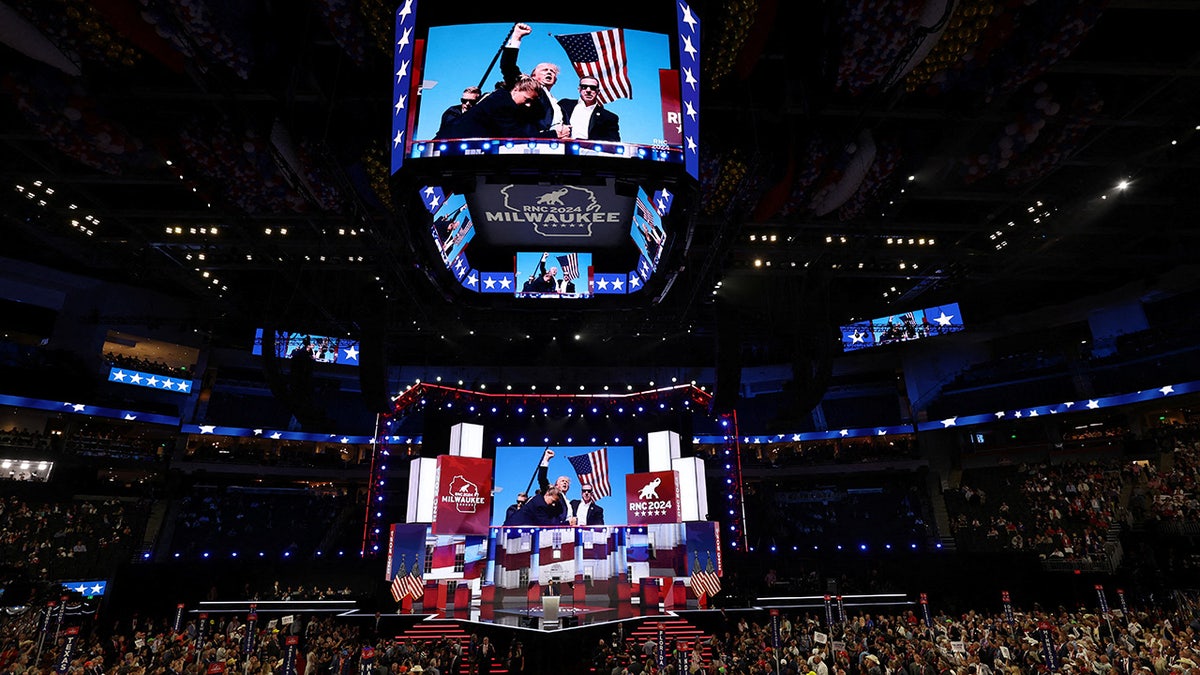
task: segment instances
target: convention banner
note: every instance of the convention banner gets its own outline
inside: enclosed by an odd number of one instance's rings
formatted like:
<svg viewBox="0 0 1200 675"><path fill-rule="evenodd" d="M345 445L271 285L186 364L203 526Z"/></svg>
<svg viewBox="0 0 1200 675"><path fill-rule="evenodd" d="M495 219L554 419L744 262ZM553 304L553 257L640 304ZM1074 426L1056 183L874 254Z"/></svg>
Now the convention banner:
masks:
<svg viewBox="0 0 1200 675"><path fill-rule="evenodd" d="M824 605L826 617L826 626L832 629L833 623L833 617L831 600L833 599L828 594L824 596Z"/></svg>
<svg viewBox="0 0 1200 675"><path fill-rule="evenodd" d="M1048 668L1053 671L1057 671L1059 668L1058 656L1054 644L1050 624L1044 621L1039 623L1039 639L1041 646L1043 657Z"/></svg>
<svg viewBox="0 0 1200 675"><path fill-rule="evenodd" d="M673 471L652 472L627 474L625 496L628 524L633 525L666 524L682 522L679 506L680 490L677 472Z"/></svg>
<svg viewBox="0 0 1200 675"><path fill-rule="evenodd" d="M1099 608L1102 614L1106 616L1109 612L1109 609L1105 592L1102 585L1097 584L1095 587L1098 597Z"/></svg>
<svg viewBox="0 0 1200 675"><path fill-rule="evenodd" d="M780 621L779 609L771 609L770 612L771 627L772 633L772 646L774 650L779 651L781 644Z"/></svg>
<svg viewBox="0 0 1200 675"><path fill-rule="evenodd" d="M657 657L657 666L660 672L665 668L666 662L666 637L665 626L663 623L659 623L657 627L657 638L658 642Z"/></svg>
<svg viewBox="0 0 1200 675"><path fill-rule="evenodd" d="M78 639L79 628L73 626L66 629L64 632L65 637L61 653L56 665L56 671L59 675L63 675L69 671L75 654L76 646Z"/></svg>
<svg viewBox="0 0 1200 675"><path fill-rule="evenodd" d="M49 635L50 625L53 617L55 616L57 603L54 601L49 601L45 610L43 618L43 622L39 638L39 644L38 651L40 652L44 644L46 639Z"/></svg>
<svg viewBox="0 0 1200 675"><path fill-rule="evenodd" d="M1123 616L1125 618L1127 625L1130 620L1125 594L1123 589L1118 588L1116 592L1118 596Z"/></svg>
<svg viewBox="0 0 1200 675"><path fill-rule="evenodd" d="M243 656L247 658L254 654L256 644L257 614L252 612L247 615L247 622L243 648Z"/></svg>
<svg viewBox="0 0 1200 675"><path fill-rule="evenodd" d="M840 622L844 625L846 622L846 615L842 596L838 595L836 598L839 617Z"/></svg>
<svg viewBox="0 0 1200 675"><path fill-rule="evenodd" d="M921 593L919 597L919 601L922 608L923 617L927 627L932 629L933 623L928 603L927 593Z"/></svg>
<svg viewBox="0 0 1200 675"><path fill-rule="evenodd" d="M203 612L198 614L197 641L197 650L199 651L203 650L205 639L207 634L208 624L208 614Z"/></svg>
<svg viewBox="0 0 1200 675"><path fill-rule="evenodd" d="M437 494L432 532L437 535L469 534L488 535L492 506L493 460L451 455L442 455L437 458L437 471L436 476Z"/></svg>
<svg viewBox="0 0 1200 675"><path fill-rule="evenodd" d="M174 617L172 629L174 633L178 633L181 631L183 622L184 604L177 604L176 611Z"/></svg>
<svg viewBox="0 0 1200 675"><path fill-rule="evenodd" d="M283 675L297 675L297 656L299 637L295 635L290 635L285 638L284 670Z"/></svg>
<svg viewBox="0 0 1200 675"><path fill-rule="evenodd" d="M1015 625L1015 618L1011 602L1009 591L1002 591L1001 593L1004 613L1006 621L1010 626Z"/></svg>
<svg viewBox="0 0 1200 675"><path fill-rule="evenodd" d="M68 596L61 596L57 609L56 614L55 638L56 642L61 631L65 616L66 607L66 603L68 599Z"/></svg>

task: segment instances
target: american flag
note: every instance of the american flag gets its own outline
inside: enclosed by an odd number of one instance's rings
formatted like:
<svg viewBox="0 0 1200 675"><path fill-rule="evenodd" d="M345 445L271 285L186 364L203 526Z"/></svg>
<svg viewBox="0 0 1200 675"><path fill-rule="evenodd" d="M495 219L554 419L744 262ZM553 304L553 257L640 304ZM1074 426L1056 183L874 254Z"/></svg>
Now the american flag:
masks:
<svg viewBox="0 0 1200 675"><path fill-rule="evenodd" d="M590 485L594 491L594 495L597 499L611 495L611 489L608 474L607 447L582 455L567 457L579 477L581 484Z"/></svg>
<svg viewBox="0 0 1200 675"><path fill-rule="evenodd" d="M391 594L396 602L400 602L406 597L411 597L415 599L423 597L424 592L424 585L420 576L418 576L415 569L412 573L405 575L401 574L397 574L394 578L391 585Z"/></svg>
<svg viewBox="0 0 1200 675"><path fill-rule="evenodd" d="M715 572L711 572L700 570L695 570L692 574L691 581L694 592L698 595L704 595L710 597L714 596L721 591L721 584L719 576Z"/></svg>
<svg viewBox="0 0 1200 675"><path fill-rule="evenodd" d="M596 78L600 84L598 98L601 103L608 103L619 98L632 98L632 85L629 77L627 59L623 29L618 28L586 33L553 36L563 47L578 76Z"/></svg>
<svg viewBox="0 0 1200 675"><path fill-rule="evenodd" d="M566 255L556 257L563 271L564 281L572 281L579 278L578 253L571 253Z"/></svg>

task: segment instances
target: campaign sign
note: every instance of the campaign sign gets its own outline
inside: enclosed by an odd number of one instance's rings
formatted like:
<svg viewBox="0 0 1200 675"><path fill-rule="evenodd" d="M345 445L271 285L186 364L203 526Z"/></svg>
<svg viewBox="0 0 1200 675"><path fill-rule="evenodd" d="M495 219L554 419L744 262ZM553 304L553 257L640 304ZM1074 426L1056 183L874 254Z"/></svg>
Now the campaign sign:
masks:
<svg viewBox="0 0 1200 675"><path fill-rule="evenodd" d="M488 244L498 246L521 246L539 248L554 246L617 247L628 241L629 226L634 214L634 195L617 195L615 182L596 185L491 185L481 183L466 199L482 240Z"/></svg>
<svg viewBox="0 0 1200 675"><path fill-rule="evenodd" d="M629 525L639 525L677 523L682 522L679 508L680 492L677 471L660 471L658 472L636 473L626 475L626 487L625 498Z"/></svg>
<svg viewBox="0 0 1200 675"><path fill-rule="evenodd" d="M493 460L449 455L442 455L437 458L437 494L432 532L437 535L466 534L488 534L492 504L492 490Z"/></svg>

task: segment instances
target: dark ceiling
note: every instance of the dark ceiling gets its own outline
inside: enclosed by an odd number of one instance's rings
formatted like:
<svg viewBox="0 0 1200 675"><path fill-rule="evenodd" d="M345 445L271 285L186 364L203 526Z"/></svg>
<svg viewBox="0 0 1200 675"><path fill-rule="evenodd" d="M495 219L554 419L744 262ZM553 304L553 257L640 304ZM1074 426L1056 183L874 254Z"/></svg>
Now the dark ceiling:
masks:
<svg viewBox="0 0 1200 675"><path fill-rule="evenodd" d="M28 25L1 35L0 196L5 235L2 255L169 292L214 340L242 340L257 324L385 339L391 363L508 363L545 358L529 346L581 335L580 346L555 352L560 363L712 364L721 333L750 360L785 362L831 348L839 322L958 301L968 322L981 323L1145 280L1196 261L1200 168L1200 5L1194 2L1031 0L858 2L710 1L692 5L703 21L702 172L696 203L684 209L665 259L669 287L628 307L478 307L462 302L448 273L433 266L423 218L394 194L386 176L392 4L370 0L283 2L18 0L8 4ZM619 24L638 3L610 2L591 22Z"/></svg>

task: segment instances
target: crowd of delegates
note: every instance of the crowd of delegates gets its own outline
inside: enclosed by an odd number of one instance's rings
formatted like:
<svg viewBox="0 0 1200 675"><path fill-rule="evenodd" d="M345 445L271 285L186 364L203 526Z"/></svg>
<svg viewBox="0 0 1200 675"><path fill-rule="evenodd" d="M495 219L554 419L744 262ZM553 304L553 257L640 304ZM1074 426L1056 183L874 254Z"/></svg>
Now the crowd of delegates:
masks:
<svg viewBox="0 0 1200 675"><path fill-rule="evenodd" d="M1158 470L1148 466L1143 484L1139 486L1145 497L1142 512L1147 519L1156 521L1196 523L1200 521L1200 501L1196 492L1200 486L1200 441L1180 437L1174 441L1169 468Z"/></svg>
<svg viewBox="0 0 1200 675"><path fill-rule="evenodd" d="M965 471L959 489L945 491L947 507L952 516L953 533L960 546L977 551L1034 551L1042 558L1073 560L1102 560L1108 531L1117 519L1124 472L1133 472L1131 465L1099 460L1086 462L1043 463L1012 468Z"/></svg>
<svg viewBox="0 0 1200 675"><path fill-rule="evenodd" d="M187 366L173 366L158 360L151 360L129 355L123 355L107 352L105 356L106 361L112 366L143 372L166 375L178 378L187 379L194 377L195 365Z"/></svg>
<svg viewBox="0 0 1200 675"><path fill-rule="evenodd" d="M496 669L509 672L595 673L599 675L680 675L679 663L689 675L970 675L1031 675L1048 671L1046 658L1051 655L1056 671L1072 675L1193 675L1200 670L1200 623L1194 606L1141 608L1131 614L1035 609L1007 616L973 611L952 615L936 612L928 625L913 609L896 614L851 613L845 622L826 627L824 617L783 612L779 617L778 642L766 611L723 612L705 617L712 625L694 639L661 646L652 638L639 640L618 631L587 648L573 635L537 637L569 641L571 649L537 652L523 648L520 637L479 637L414 640L392 634L380 618L357 624L332 616L268 616L261 614L252 628L242 616L217 615L201 626L187 616L176 633L171 618L126 617L101 621L75 616L67 625L79 624L80 634L63 675L203 675L219 662L227 673L283 675L288 636L297 638L294 672L298 675L398 675L405 674L488 675ZM36 608L0 615L0 674L47 675L60 663L65 642L60 635L40 642L41 614ZM658 666L661 647L666 666Z"/></svg>
<svg viewBox="0 0 1200 675"><path fill-rule="evenodd" d="M765 464L773 468L796 467L838 464L852 464L911 458L916 456L916 448L909 437L882 440L872 438L864 439L822 441L799 443L780 443L755 446L754 455L744 458L748 465ZM720 446L707 446L712 448L711 455L719 455Z"/></svg>
<svg viewBox="0 0 1200 675"><path fill-rule="evenodd" d="M49 438L45 434L25 428L19 429L15 426L5 430L0 430L0 446L27 449L44 450L49 448Z"/></svg>
<svg viewBox="0 0 1200 675"><path fill-rule="evenodd" d="M189 557L206 552L216 555L255 551L304 556L312 555L337 521L349 497L340 493L293 489L259 490L254 489L240 490L230 489L186 496L181 502L170 543L171 550Z"/></svg>
<svg viewBox="0 0 1200 675"><path fill-rule="evenodd" d="M126 561L131 557L144 531L147 506L144 502L122 501L117 499L65 501L35 501L13 495L0 500L0 560L14 574L33 579L68 579L108 577L117 563Z"/></svg>
<svg viewBox="0 0 1200 675"><path fill-rule="evenodd" d="M236 443L209 442L195 438L188 446L183 456L184 462L211 462L311 468L326 469L364 469L368 467L371 455L369 450L353 446L345 446L338 448L320 447L314 448L312 444L258 439L243 439Z"/></svg>
<svg viewBox="0 0 1200 675"><path fill-rule="evenodd" d="M80 456L125 459L154 462L166 461L169 457L174 440L167 437L154 437L142 434L140 429L133 427L122 429L92 429L82 428L76 430L68 436L65 442L65 449L68 453Z"/></svg>

